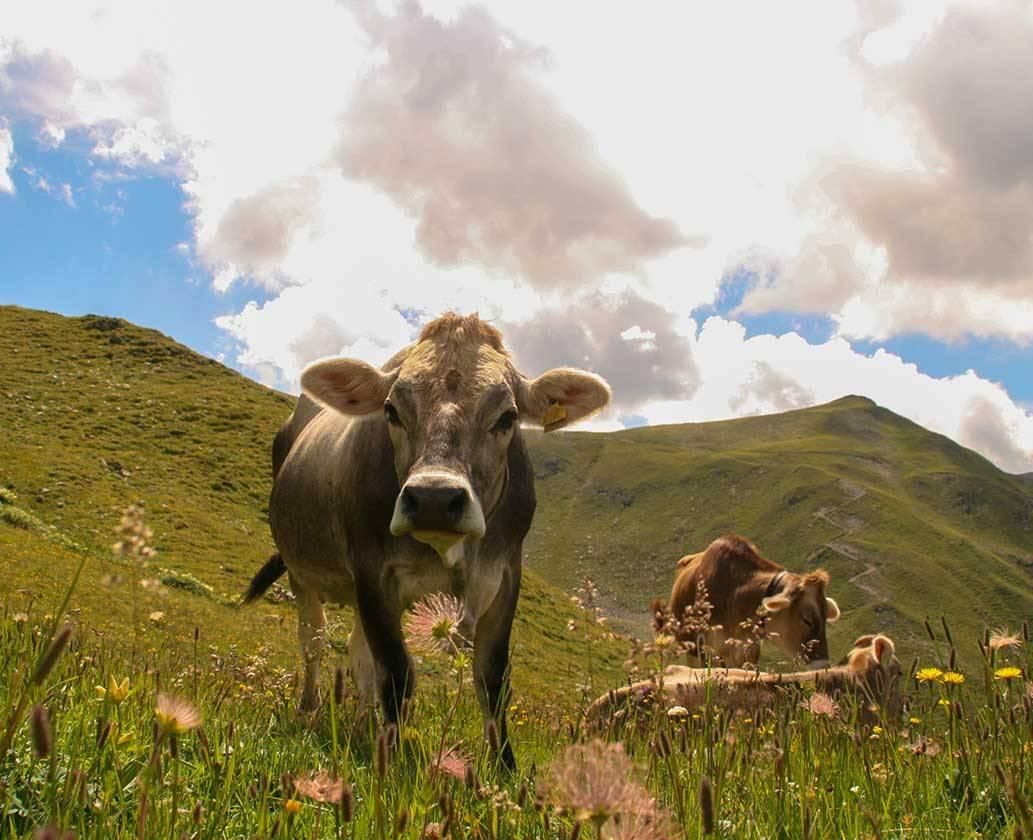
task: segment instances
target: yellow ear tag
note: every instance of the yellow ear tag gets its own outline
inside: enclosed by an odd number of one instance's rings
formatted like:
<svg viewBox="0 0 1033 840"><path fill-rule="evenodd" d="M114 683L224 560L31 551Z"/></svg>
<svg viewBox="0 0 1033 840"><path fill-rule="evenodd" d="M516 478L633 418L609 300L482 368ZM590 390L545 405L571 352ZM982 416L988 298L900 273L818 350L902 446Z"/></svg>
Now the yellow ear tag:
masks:
<svg viewBox="0 0 1033 840"><path fill-rule="evenodd" d="M557 402L552 402L546 411L542 420L542 424L545 431L549 431L564 424L567 417L567 411L565 407Z"/></svg>

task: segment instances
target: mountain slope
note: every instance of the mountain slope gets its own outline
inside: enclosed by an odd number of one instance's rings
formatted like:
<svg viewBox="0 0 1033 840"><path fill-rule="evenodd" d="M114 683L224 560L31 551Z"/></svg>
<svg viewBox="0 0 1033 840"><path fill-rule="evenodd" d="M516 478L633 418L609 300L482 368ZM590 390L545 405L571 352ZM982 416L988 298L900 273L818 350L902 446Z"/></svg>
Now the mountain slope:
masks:
<svg viewBox="0 0 1033 840"><path fill-rule="evenodd" d="M703 548L720 533L734 530L753 538L765 554L797 570L823 566L832 573L831 591L845 612L832 637L833 650L843 650L857 633L886 630L912 645L925 646L924 616L945 615L972 650L984 623L1015 625L1033 614L1033 487L1016 477L1003 473L979 455L857 396L826 405L782 414L721 422L634 429L605 435L582 433L534 436L531 442L543 505L529 547L532 567L564 587L590 572L624 619L641 622L642 608L652 596L667 597L678 557Z"/></svg>
<svg viewBox="0 0 1033 840"><path fill-rule="evenodd" d="M74 605L81 607L88 624L115 641L140 635L148 646L192 643L195 625L201 628L202 642L250 653L263 643L280 663L297 664L295 634L290 607L265 603L240 611L231 602L273 550L265 513L271 481L271 440L293 405L291 397L269 390L157 333L111 317L70 318L14 307L0 307L0 483L17 492L17 506L46 525L27 529L11 527L0 515L0 603L16 611L34 596L44 610L59 604L68 580L84 554L88 559ZM531 572L526 577L515 636L514 679L518 689L557 694L583 679L586 638L567 632L567 621L582 618L563 593ZM161 598L132 584L133 570L113 565L109 550L124 507L142 500L159 555L146 576L164 578L167 590ZM595 672L615 677L624 655L623 643L600 640L595 632L593 658ZM331 611L331 637L341 642L351 623L351 610ZM118 587L104 583L114 573L128 579ZM158 621L147 619L155 611L165 613Z"/></svg>

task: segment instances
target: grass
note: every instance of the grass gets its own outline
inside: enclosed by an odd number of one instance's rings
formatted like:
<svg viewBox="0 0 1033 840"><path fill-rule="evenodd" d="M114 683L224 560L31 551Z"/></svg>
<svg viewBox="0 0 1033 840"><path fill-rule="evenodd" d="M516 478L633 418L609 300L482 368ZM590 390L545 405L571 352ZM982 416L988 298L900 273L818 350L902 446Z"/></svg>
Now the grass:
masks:
<svg viewBox="0 0 1033 840"><path fill-rule="evenodd" d="M614 837L839 837L978 838L1031 836L1033 789L1029 768L1033 738L1033 650L1020 635L1011 647L985 653L980 667L965 674L968 692L951 685L944 676L955 656L942 632L935 637L943 658L922 663L938 669L912 684L904 719L860 727L854 706L844 698L836 718L814 714L800 706L805 697L788 691L773 708L753 713L701 707L675 717L658 708L633 729L610 731L619 748L588 740L579 727L582 704L519 703L511 710L519 770L510 776L500 771L483 745L466 663L441 661L442 679L423 685L394 749L370 721L363 725L348 695L308 724L295 717L295 676L273 664L262 649L223 656L167 644L126 647L101 634L78 631L45 679L33 678L59 622L39 604L7 604L0 619L0 708L33 708L14 723L12 749L0 758L0 836L28 839L44 826L73 831L78 838L441 837L489 838ZM632 811L671 821L666 831L653 823L632 828ZM450 773L432 769L443 745L453 751ZM323 785L304 783L322 773Z"/></svg>
<svg viewBox="0 0 1033 840"><path fill-rule="evenodd" d="M669 591L675 559L729 529L752 536L766 553L795 569L828 567L844 616L829 641L840 652L861 632L888 631L905 661L964 671L965 686L917 685L903 724L859 731L854 722L814 719L790 696L770 714L748 718L715 711L678 721L661 714L620 738L636 768L621 775L649 791L689 838L703 831L699 788L705 775L715 800L714 832L721 837L999 837L1028 824L1030 727L1028 644L1009 654L1023 679L998 681L979 644L985 623L1015 627L1033 613L1033 483L1002 473L977 455L857 397L784 415L599 434L528 435L538 479L539 512L526 548L528 567L514 635L514 736L520 772L500 777L482 748L478 713L468 683L458 693L454 662L420 661L421 688L397 752L378 774L378 730L357 725L353 699L306 727L294 715L297 658L292 605L268 601L241 611L235 597L271 550L264 509L269 487L269 441L293 402L155 333L109 317L69 318L0 306L0 429L0 721L16 710L11 749L0 762L0 836L27 837L50 822L88 837L372 837L420 835L425 824L452 818L452 837L569 837L574 817L543 798L550 768L583 739L578 716L587 698L621 682L626 647L565 596L588 574L616 625L644 631L646 602ZM110 552L119 515L142 502L159 553L145 565ZM291 779L322 768L354 785L354 819L301 796ZM202 713L202 727L178 734L154 729L158 693L183 696ZM61 618L75 623L73 643L43 685L28 679ZM478 783L433 777L427 766L443 741L469 755ZM330 613L331 675L352 619L349 609ZM29 721L41 721L46 708L53 741L44 758L33 747ZM949 615L953 639L926 629L926 615ZM115 703L126 678L130 695Z"/></svg>

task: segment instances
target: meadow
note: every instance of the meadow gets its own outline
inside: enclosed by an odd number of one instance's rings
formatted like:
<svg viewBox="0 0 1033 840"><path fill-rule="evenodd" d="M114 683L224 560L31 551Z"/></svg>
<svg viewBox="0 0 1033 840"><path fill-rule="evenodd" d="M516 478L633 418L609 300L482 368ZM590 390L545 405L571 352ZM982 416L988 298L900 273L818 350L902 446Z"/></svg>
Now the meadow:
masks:
<svg viewBox="0 0 1033 840"><path fill-rule="evenodd" d="M323 714L309 721L296 716L298 668L293 604L282 586L250 609L238 608L239 592L271 551L265 507L269 484L269 441L293 401L155 333L109 317L69 318L0 306L0 728L0 837L86 838L461 837L1030 837L1031 648L1025 621L1033 615L1033 485L859 397L772 417L595 434L528 435L540 505L525 552L528 567L514 630L512 732L519 770L504 775L485 749L466 657L428 644L418 651L418 693L394 747L337 678L352 611L331 610ZM676 558L733 528L755 538L768 555L801 571L825 565L844 615L829 635L833 654L842 654L859 633L883 631L893 637L908 678L903 718L861 724L856 703L788 692L771 712L652 711L632 729L607 731L601 741L584 726L585 706L608 689L655 672L679 655L652 637L647 603L668 591ZM147 524L152 557L119 522L128 507Z"/></svg>
<svg viewBox="0 0 1033 840"><path fill-rule="evenodd" d="M519 769L507 774L484 745L465 652L451 646L447 613L410 627L410 644L424 655L421 688L399 733L378 728L372 716L359 714L341 668L327 676L323 713L305 720L296 715L296 673L272 664L262 649L222 655L199 644L199 627L191 651L140 637L113 639L71 621L76 596L74 575L61 603L5 601L0 619L0 706L5 710L0 746L0 836L16 838L317 838L321 837L630 838L1022 837L1033 837L1029 763L1033 755L1033 685L1027 679L1033 660L1027 625L1018 633L986 631L980 669L958 670L949 624L927 630L941 656L910 668L904 717L860 724L861 701L787 691L773 707L752 712L721 708L646 708L633 725L609 728L604 741L586 731L582 715L591 692L530 703L517 695L510 713ZM133 588L150 580L149 534L137 508L121 524L115 551ZM628 661L640 675L654 673L679 656L660 637ZM601 617L589 591L581 606L584 626L597 625ZM592 639L584 633L583 680L590 680Z"/></svg>

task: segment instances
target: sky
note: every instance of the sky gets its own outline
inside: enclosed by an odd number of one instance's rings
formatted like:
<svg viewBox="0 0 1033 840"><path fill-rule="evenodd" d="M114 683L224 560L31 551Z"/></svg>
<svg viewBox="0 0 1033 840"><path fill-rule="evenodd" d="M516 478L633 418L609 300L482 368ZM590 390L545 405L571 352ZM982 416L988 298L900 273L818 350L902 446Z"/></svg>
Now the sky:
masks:
<svg viewBox="0 0 1033 840"><path fill-rule="evenodd" d="M563 364L594 370L614 387L611 409L581 427L603 431L644 424L704 421L794 409L857 393L974 449L1008 472L1033 472L1033 7L1027 2L971 3L809 0L789 5L762 2L595 4L499 0L486 4L309 0L292 4L14 0L5 4L0 44L0 302L71 314L104 313L156 328L268 385L295 392L305 364L332 354L383 362L443 310L476 311L499 326L518 365L529 376Z"/></svg>

